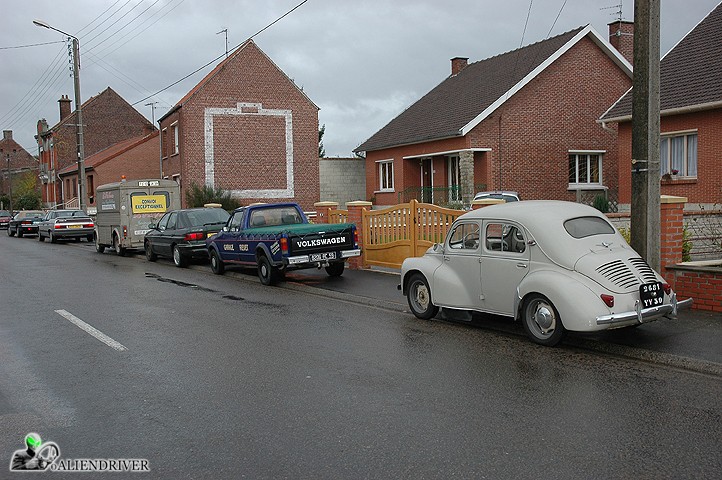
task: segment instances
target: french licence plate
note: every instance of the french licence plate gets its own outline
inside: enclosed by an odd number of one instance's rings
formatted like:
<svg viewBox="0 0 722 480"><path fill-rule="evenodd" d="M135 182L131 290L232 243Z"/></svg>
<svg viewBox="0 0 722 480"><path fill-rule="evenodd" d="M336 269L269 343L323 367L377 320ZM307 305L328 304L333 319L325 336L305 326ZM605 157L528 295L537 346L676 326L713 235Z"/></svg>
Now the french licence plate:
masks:
<svg viewBox="0 0 722 480"><path fill-rule="evenodd" d="M79 225L69 225L68 228L80 228L83 226Z"/></svg>
<svg viewBox="0 0 722 480"><path fill-rule="evenodd" d="M661 305L664 303L664 292L662 282L654 282L641 285L639 286L640 298L643 308L649 308Z"/></svg>
<svg viewBox="0 0 722 480"><path fill-rule="evenodd" d="M310 261L320 261L333 260L337 259L336 252L326 252L324 253L310 254L309 257L310 257Z"/></svg>

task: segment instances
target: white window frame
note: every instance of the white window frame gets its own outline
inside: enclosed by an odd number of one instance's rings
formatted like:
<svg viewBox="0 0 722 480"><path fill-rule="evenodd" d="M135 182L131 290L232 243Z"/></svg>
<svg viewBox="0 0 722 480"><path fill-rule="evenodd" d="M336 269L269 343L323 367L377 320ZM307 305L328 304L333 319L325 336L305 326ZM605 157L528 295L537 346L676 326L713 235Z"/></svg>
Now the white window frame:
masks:
<svg viewBox="0 0 722 480"><path fill-rule="evenodd" d="M378 182L379 190L376 192L394 192L394 159L386 159L384 160L379 160L375 162L378 166L379 184Z"/></svg>
<svg viewBox="0 0 722 480"><path fill-rule="evenodd" d="M179 152L179 133L178 122L176 121L170 125L171 129L172 129L174 145L173 154L178 154Z"/></svg>
<svg viewBox="0 0 722 480"><path fill-rule="evenodd" d="M576 157L575 166L575 182L569 182L568 190L598 189L604 185L603 172L603 160L606 150L569 150L568 152L567 161L569 161L569 157L573 155ZM580 181L579 174L580 170L579 168L580 160L586 161L586 166L587 176L589 179L589 174L593 155L598 156L598 167L599 177L598 182Z"/></svg>
<svg viewBox="0 0 722 480"><path fill-rule="evenodd" d="M691 178L693 179L698 177L699 138L697 130L682 131L665 133L660 134L660 176L672 172L672 156L671 139L683 137L684 141L684 149L683 169L678 171L677 177ZM697 149L694 161L695 167L695 174L689 174L690 167L689 150L689 137L694 135L697 139ZM661 158L662 152L662 143L666 141L668 142L666 158Z"/></svg>

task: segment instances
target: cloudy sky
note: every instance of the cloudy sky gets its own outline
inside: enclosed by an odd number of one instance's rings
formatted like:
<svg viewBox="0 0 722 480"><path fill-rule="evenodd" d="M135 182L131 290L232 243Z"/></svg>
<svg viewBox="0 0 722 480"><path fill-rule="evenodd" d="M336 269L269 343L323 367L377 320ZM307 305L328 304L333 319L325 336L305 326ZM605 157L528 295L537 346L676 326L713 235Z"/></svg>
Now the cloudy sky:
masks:
<svg viewBox="0 0 722 480"><path fill-rule="evenodd" d="M475 62L590 23L605 38L608 24L619 17L620 2L623 20L633 20L632 0L324 0L36 0L2 0L4 24L0 34L0 128L13 131L14 138L32 154L38 153L33 137L38 119L46 118L51 126L59 120L58 100L62 94L74 98L67 46L62 34L32 25L35 18L80 38L82 102L110 86L150 120L152 113L148 102L156 102L155 119L164 114L213 67L215 63L173 86L169 86L225 53L225 28L230 50L298 5L293 11L253 39L288 76L293 79L320 108L319 123L326 126L325 145L327 156L350 156L353 149L450 74L450 58L461 55ZM665 53L718 4L720 0L661 0L661 53Z"/></svg>

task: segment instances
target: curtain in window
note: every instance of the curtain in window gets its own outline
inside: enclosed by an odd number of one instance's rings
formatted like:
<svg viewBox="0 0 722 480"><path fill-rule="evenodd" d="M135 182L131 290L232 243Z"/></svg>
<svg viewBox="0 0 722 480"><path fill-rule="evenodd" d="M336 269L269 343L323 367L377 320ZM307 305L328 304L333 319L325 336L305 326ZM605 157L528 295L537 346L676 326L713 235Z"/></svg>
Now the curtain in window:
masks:
<svg viewBox="0 0 722 480"><path fill-rule="evenodd" d="M689 135L687 138L688 148L688 164L687 175L695 177L697 176L697 134L693 135Z"/></svg>
<svg viewBox="0 0 722 480"><path fill-rule="evenodd" d="M669 161L669 138L662 138L660 142L660 176L670 172Z"/></svg>
<svg viewBox="0 0 722 480"><path fill-rule="evenodd" d="M672 170L677 170L681 176L683 175L685 170L684 167L684 160L685 156L684 147L684 143L685 137L683 136L671 138L671 166Z"/></svg>
<svg viewBox="0 0 722 480"><path fill-rule="evenodd" d="M590 176L589 183L599 183L600 178L599 177L599 155L590 155Z"/></svg>

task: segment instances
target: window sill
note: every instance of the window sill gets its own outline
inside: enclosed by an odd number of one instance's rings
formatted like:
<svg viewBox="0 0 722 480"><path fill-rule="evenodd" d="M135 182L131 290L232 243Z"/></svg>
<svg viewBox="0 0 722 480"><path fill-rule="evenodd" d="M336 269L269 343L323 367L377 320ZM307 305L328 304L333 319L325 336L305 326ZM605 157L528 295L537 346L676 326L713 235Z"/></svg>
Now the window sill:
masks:
<svg viewBox="0 0 722 480"><path fill-rule="evenodd" d="M608 187L601 184L568 184L568 191L585 190L597 191L600 190L608 190Z"/></svg>
<svg viewBox="0 0 722 480"><path fill-rule="evenodd" d="M688 185L697 183L697 178L693 177L678 177L680 178L661 179L661 185Z"/></svg>
<svg viewBox="0 0 722 480"><path fill-rule="evenodd" d="M395 190L391 189L392 190L380 190L374 191L374 194L385 193L395 193Z"/></svg>

